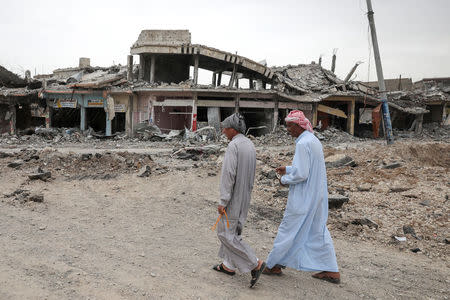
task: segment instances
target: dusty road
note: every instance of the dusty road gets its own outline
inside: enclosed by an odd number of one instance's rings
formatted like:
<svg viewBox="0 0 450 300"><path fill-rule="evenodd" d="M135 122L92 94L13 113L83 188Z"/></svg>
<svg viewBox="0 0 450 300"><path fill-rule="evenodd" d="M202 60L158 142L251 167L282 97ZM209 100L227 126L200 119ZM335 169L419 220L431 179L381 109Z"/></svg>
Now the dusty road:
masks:
<svg viewBox="0 0 450 300"><path fill-rule="evenodd" d="M211 266L217 262L218 241L214 232L210 229L216 218L218 176L210 173L208 168L189 168L184 171L171 170L163 175L140 178L131 172L108 180L71 180L56 173L52 181L30 181L23 175L28 170L6 168L6 159L0 159L0 181L2 193L9 194L20 188L43 193L45 198L43 203L28 202L22 203L4 197L0 202L0 299L276 299L322 299L326 298L353 299L448 299L450 279L448 264L409 252L404 252L362 241L351 242L341 237L334 238L335 246L342 275L342 284L334 285L311 278L309 273L287 270L283 276L274 278L263 276L255 289L248 289L250 274L231 277L211 270ZM280 215L280 211L254 203L243 234L264 260L271 248Z"/></svg>

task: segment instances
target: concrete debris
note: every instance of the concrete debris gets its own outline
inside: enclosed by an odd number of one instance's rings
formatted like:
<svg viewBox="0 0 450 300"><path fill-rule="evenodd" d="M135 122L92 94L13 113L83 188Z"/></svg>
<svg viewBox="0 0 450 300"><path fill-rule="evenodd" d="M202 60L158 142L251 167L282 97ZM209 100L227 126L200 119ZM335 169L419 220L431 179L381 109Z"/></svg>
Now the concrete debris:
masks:
<svg viewBox="0 0 450 300"><path fill-rule="evenodd" d="M43 170L39 167L37 171L37 173L27 175L30 180L38 180L38 179L43 181L47 181L47 179L51 178L51 172L49 171L45 171Z"/></svg>
<svg viewBox="0 0 450 300"><path fill-rule="evenodd" d="M394 162L394 163L387 164L382 166L383 169L393 169L398 168L402 166L402 164L398 162Z"/></svg>
<svg viewBox="0 0 450 300"><path fill-rule="evenodd" d="M398 242L406 242L407 240L407 238L406 237L398 236L393 236L394 240Z"/></svg>
<svg viewBox="0 0 450 300"><path fill-rule="evenodd" d="M349 198L345 196L338 194L334 194L332 195L328 195L328 203L329 209L338 209L342 207L345 202L346 204L349 200Z"/></svg>
<svg viewBox="0 0 450 300"><path fill-rule="evenodd" d="M347 166L354 167L356 166L356 162L350 157L344 154L337 154L325 158L325 163L327 168L337 168Z"/></svg>
<svg viewBox="0 0 450 300"><path fill-rule="evenodd" d="M359 225L361 226L365 225L369 227L369 228L373 228L378 229L379 225L375 222L368 218L357 218L359 219L354 219L351 223L355 225Z"/></svg>
<svg viewBox="0 0 450 300"><path fill-rule="evenodd" d="M11 168L16 168L14 169L18 168L23 165L24 161L22 160L16 160L14 161L9 163L7 166Z"/></svg>
<svg viewBox="0 0 450 300"><path fill-rule="evenodd" d="M150 166L145 166L140 169L138 177L149 177L151 174L151 170Z"/></svg>
<svg viewBox="0 0 450 300"><path fill-rule="evenodd" d="M17 190L10 194L4 194L5 199L6 198L13 198L13 200L19 202L19 203L34 202L42 203L44 200L44 195L39 193L32 193L28 190L22 189L17 189Z"/></svg>
<svg viewBox="0 0 450 300"><path fill-rule="evenodd" d="M403 228L403 233L405 234L409 234L417 239L416 233L413 227L409 225L404 225Z"/></svg>

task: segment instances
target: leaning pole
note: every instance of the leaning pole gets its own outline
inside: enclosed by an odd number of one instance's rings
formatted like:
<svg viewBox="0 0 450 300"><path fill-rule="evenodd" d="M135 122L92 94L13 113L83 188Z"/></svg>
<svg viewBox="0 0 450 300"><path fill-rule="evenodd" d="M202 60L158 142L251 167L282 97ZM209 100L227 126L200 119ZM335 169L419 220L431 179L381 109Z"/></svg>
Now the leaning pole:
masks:
<svg viewBox="0 0 450 300"><path fill-rule="evenodd" d="M367 12L371 34L376 68L379 88L382 105L383 119L385 127L385 133L387 144L391 144L394 142L390 115L385 84L382 67L378 44L376 31L374 19L374 12L373 12L371 0L366 0L367 2L368 14Z"/></svg>

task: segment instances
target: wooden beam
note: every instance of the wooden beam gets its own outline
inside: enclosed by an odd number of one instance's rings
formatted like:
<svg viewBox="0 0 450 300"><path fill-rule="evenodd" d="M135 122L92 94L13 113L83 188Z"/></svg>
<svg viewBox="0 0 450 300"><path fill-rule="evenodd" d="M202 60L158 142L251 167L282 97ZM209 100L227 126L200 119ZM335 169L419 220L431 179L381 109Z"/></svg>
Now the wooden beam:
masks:
<svg viewBox="0 0 450 300"><path fill-rule="evenodd" d="M239 105L240 97L237 93L237 95L235 95L235 113L238 113L239 112L239 108L240 104Z"/></svg>
<svg viewBox="0 0 450 300"><path fill-rule="evenodd" d="M347 118L347 115L341 110L334 108L329 107L321 104L319 104L317 108L318 111L325 112L325 113L333 115L344 118Z"/></svg>

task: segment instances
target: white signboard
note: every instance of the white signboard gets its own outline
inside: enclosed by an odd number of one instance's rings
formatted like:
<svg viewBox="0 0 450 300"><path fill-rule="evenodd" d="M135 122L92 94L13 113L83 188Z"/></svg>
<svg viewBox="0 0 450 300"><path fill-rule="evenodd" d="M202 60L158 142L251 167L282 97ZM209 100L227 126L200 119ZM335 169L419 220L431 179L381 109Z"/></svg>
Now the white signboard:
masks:
<svg viewBox="0 0 450 300"><path fill-rule="evenodd" d="M115 112L118 113L125 113L127 109L126 105L124 104L115 104L114 107Z"/></svg>
<svg viewBox="0 0 450 300"><path fill-rule="evenodd" d="M54 101L53 107L56 108L76 108L77 106L77 100L75 99L58 99Z"/></svg>

